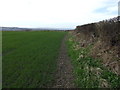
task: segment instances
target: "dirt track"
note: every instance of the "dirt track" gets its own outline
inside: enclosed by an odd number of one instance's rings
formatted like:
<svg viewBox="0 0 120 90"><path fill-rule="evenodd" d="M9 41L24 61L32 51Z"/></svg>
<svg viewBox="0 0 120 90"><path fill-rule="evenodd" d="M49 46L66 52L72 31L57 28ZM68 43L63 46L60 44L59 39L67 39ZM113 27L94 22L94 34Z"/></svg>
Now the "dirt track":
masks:
<svg viewBox="0 0 120 90"><path fill-rule="evenodd" d="M73 82L74 78L72 74L72 72L73 68L71 64L70 59L68 56L67 52L67 48L65 42L67 39L67 35L66 35L63 40L61 44L61 46L58 59L57 63L58 67L57 66L57 71L55 79L56 79L55 84L53 87L54 88L74 88L74 86Z"/></svg>

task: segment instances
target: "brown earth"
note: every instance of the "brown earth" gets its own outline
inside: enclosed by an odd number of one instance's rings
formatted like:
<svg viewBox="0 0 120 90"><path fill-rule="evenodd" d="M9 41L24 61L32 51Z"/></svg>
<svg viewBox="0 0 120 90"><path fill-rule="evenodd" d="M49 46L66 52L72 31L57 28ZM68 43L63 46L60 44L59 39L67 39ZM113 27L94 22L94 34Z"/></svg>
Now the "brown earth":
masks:
<svg viewBox="0 0 120 90"><path fill-rule="evenodd" d="M67 39L67 35L66 35L63 40L61 44L59 55L57 63L58 68L57 66L57 72L55 76L55 85L54 83L53 88L74 88L74 82L73 84L74 77L72 71L73 73L72 69L73 71L73 68L71 64L70 59L67 54L67 48L65 42Z"/></svg>

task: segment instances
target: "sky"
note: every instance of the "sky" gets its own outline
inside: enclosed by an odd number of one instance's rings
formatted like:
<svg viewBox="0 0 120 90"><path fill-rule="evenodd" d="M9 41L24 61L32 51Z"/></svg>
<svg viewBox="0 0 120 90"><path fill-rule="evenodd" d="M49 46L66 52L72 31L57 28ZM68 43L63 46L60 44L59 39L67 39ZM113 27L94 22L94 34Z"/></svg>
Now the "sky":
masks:
<svg viewBox="0 0 120 90"><path fill-rule="evenodd" d="M74 29L77 25L81 25L89 23L97 22L102 20L112 18L118 16L118 4L119 0L0 0L0 26L13 27L21 27L40 28L69 28Z"/></svg>
<svg viewBox="0 0 120 90"><path fill-rule="evenodd" d="M120 16L120 0L118 3L118 16Z"/></svg>

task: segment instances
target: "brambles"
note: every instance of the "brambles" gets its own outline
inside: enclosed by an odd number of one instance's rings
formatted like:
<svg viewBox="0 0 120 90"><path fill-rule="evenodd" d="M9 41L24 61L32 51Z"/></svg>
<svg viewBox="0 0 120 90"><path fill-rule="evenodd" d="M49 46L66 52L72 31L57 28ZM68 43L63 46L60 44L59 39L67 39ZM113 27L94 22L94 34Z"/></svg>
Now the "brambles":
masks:
<svg viewBox="0 0 120 90"><path fill-rule="evenodd" d="M58 53L61 42L62 39L65 34L65 32L58 32L52 31L54 32L45 32L37 31L25 32L19 31L21 32L12 32L8 31L10 32L3 32L3 48L2 46L3 52L3 61L2 59L3 67L3 80L2 85L3 83L3 88L34 88L45 87L49 87L51 86L53 81L54 81L54 73L56 69L56 60L58 56Z"/></svg>
<svg viewBox="0 0 120 90"><path fill-rule="evenodd" d="M79 26L76 27L75 31L71 33L70 39L68 42L68 49L69 55L72 59L72 60L74 67L75 70L74 70L76 77L76 84L78 87L87 88L100 88L105 87L110 88L108 87L117 88L115 87L119 88L120 84L120 59L119 61L120 55L120 32L119 28L120 26L118 21L118 17L107 20L101 21L96 23L92 23Z"/></svg>
<svg viewBox="0 0 120 90"><path fill-rule="evenodd" d="M68 50L69 56L71 57L71 61L74 67L74 72L73 72L75 76L75 83L77 87L82 88L119 88L120 82L120 76L112 72L102 64L102 60L97 58L95 58L91 56L89 55L91 54L89 54L93 46L94 45L89 45L86 47L80 47L79 43L76 43L75 39L74 37L70 35L68 42L67 40ZM79 44L79 49L78 47Z"/></svg>
<svg viewBox="0 0 120 90"><path fill-rule="evenodd" d="M108 68L113 72L119 75L120 75L120 70L119 72L120 63L119 65L120 61L119 59L120 57L120 29L119 31L120 26L118 21L118 17L116 17L111 19L100 21L100 22L88 24L80 26L77 26L74 32L76 37L76 41L80 43L79 45L82 47L86 47L92 44L93 45L92 49L90 53L94 58L101 58L104 65Z"/></svg>

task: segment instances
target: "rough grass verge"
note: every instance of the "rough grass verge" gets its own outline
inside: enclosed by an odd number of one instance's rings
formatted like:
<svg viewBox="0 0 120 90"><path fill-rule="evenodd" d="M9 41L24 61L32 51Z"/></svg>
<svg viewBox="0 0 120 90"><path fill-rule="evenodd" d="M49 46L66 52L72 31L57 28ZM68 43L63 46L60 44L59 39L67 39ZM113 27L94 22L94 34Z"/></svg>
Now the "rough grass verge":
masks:
<svg viewBox="0 0 120 90"><path fill-rule="evenodd" d="M120 84L120 76L119 76L115 74L110 71L102 64L100 59L96 59L90 56L89 53L92 47L92 45L87 46L86 48L82 47L80 47L79 42L74 41L74 36L70 35L69 36L69 40L65 43L67 43L69 56L71 59L71 61L74 67L74 72L73 72L75 76L75 80L74 82L76 86L76 87L83 88L119 88Z"/></svg>

